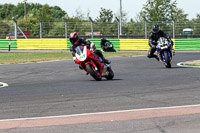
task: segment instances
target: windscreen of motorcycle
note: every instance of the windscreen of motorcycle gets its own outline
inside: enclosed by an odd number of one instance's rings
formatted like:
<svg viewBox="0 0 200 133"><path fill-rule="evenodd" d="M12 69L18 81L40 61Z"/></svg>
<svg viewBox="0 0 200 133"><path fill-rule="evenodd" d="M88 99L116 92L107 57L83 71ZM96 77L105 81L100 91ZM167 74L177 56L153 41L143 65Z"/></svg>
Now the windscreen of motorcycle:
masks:
<svg viewBox="0 0 200 133"><path fill-rule="evenodd" d="M75 50L76 50L76 54L75 52L76 59L80 60L81 61L85 61L87 57L87 47L86 46L82 47L84 46L77 46Z"/></svg>
<svg viewBox="0 0 200 133"><path fill-rule="evenodd" d="M161 47L170 45L169 44L169 43L166 38L162 37L161 36L158 40L158 45Z"/></svg>

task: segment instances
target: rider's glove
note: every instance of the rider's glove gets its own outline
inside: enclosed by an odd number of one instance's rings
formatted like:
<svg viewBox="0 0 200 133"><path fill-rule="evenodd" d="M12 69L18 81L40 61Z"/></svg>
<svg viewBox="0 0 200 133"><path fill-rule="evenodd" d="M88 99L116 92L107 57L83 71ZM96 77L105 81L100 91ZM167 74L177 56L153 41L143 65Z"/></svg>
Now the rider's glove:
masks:
<svg viewBox="0 0 200 133"><path fill-rule="evenodd" d="M156 48L156 46L154 45L150 45L153 47L151 48Z"/></svg>
<svg viewBox="0 0 200 133"><path fill-rule="evenodd" d="M76 57L73 57L73 61L76 63L74 64L78 64L76 62Z"/></svg>
<svg viewBox="0 0 200 133"><path fill-rule="evenodd" d="M92 42L90 45L90 51L94 51L96 48L94 43Z"/></svg>

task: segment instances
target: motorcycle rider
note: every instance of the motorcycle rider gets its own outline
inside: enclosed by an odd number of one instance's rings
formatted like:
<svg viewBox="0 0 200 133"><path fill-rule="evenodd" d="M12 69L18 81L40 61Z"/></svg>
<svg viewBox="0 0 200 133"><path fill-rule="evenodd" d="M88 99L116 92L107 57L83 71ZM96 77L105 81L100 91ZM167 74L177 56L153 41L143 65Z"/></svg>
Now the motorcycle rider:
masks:
<svg viewBox="0 0 200 133"><path fill-rule="evenodd" d="M102 58L100 59L102 59L104 63L109 64L111 63L109 60L105 59L101 51L96 49L95 45L94 43L89 41L89 40L84 39L86 38L79 38L79 36L77 32L72 32L69 37L71 43L70 50L71 52L72 50L73 59L76 63L75 58L76 60L75 53L76 53L75 48L78 46L82 45L86 45L88 49L91 49L89 50L94 51L94 53L100 57Z"/></svg>
<svg viewBox="0 0 200 133"><path fill-rule="evenodd" d="M100 51L107 51L112 52L116 52L114 48L113 49L113 45L111 46L112 43L108 40L105 38L101 38L100 47L101 45L102 50ZM105 44L108 43L110 44Z"/></svg>
<svg viewBox="0 0 200 133"><path fill-rule="evenodd" d="M106 38L102 38L101 41L100 46L101 44L101 47L105 46L105 43L110 41L106 40Z"/></svg>
<svg viewBox="0 0 200 133"><path fill-rule="evenodd" d="M160 29L159 25L155 24L152 26L152 30L149 37L149 43L150 49L149 49L147 57L149 58L153 58L152 57L157 59L159 62L159 60L158 56L154 54L156 50L156 48L157 42L160 37L164 37L167 38L166 34L161 30Z"/></svg>

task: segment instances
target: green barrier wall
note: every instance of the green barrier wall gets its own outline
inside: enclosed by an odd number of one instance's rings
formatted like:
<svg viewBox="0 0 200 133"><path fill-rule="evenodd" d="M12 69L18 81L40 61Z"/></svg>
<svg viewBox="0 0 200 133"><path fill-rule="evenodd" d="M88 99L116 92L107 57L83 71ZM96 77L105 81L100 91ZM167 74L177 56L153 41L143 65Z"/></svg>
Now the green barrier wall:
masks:
<svg viewBox="0 0 200 133"><path fill-rule="evenodd" d="M114 49L116 50L120 50L120 46L119 39L106 39L109 40L111 43L112 41L113 46L114 44ZM87 40L91 40L90 41L95 43L96 48L100 50L101 49L100 45L101 39L89 39Z"/></svg>
<svg viewBox="0 0 200 133"><path fill-rule="evenodd" d="M67 49L70 50L71 43L69 39L67 39Z"/></svg>
<svg viewBox="0 0 200 133"><path fill-rule="evenodd" d="M120 50L120 43L119 39L106 39L109 40L111 43L112 41L113 46L114 44L114 49L116 50ZM96 48L100 50L101 49L100 45L101 39L89 39L87 40L91 40L90 41L95 43ZM70 49L70 46L71 44L68 38L67 41L67 48Z"/></svg>
<svg viewBox="0 0 200 133"><path fill-rule="evenodd" d="M175 50L200 50L200 38L196 39L176 39L175 42L176 46L175 44Z"/></svg>
<svg viewBox="0 0 200 133"><path fill-rule="evenodd" d="M9 43L9 39L0 39L0 49L9 49ZM13 39L11 39L11 48L10 49L17 49L17 40Z"/></svg>

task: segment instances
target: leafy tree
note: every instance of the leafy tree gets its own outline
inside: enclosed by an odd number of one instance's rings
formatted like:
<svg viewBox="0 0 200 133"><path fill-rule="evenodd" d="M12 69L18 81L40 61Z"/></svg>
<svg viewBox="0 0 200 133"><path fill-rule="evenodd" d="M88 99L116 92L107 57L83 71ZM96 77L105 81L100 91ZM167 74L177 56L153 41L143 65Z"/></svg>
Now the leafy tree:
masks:
<svg viewBox="0 0 200 133"><path fill-rule="evenodd" d="M139 14L139 19L142 21L144 21L144 16L147 20L149 25L148 29L151 29L151 26L156 23L160 25L165 32L167 32L167 34L172 34L172 19L174 19L176 23L177 27L176 29L176 33L178 33L183 29L182 25L178 25L180 23L189 21L187 19L187 15L186 13L185 15L183 10L178 8L176 0L147 0L146 4L144 5L142 10Z"/></svg>
<svg viewBox="0 0 200 133"><path fill-rule="evenodd" d="M53 9L51 9L53 13L52 16L53 18L58 19L62 19L66 14L67 13L60 8L61 7L55 6L53 7L51 8Z"/></svg>
<svg viewBox="0 0 200 133"><path fill-rule="evenodd" d="M32 17L36 17L36 18L40 16L40 12L41 12L42 5L38 3L29 3L31 4L27 3L27 10L28 16Z"/></svg>
<svg viewBox="0 0 200 133"><path fill-rule="evenodd" d="M143 19L144 16L148 21L171 21L173 17L177 23L178 20L179 21L186 20L187 14L184 14L184 11L181 9L177 8L177 4L176 0L172 1L173 0L147 0L146 4L143 7L142 11L140 13L140 19Z"/></svg>
<svg viewBox="0 0 200 133"><path fill-rule="evenodd" d="M97 23L98 22L111 23L113 18L113 12L109 9L101 8L100 14L99 17L96 18Z"/></svg>
<svg viewBox="0 0 200 133"><path fill-rule="evenodd" d="M3 4L5 5L0 5L0 20L9 19L11 19L12 18L14 14L13 10L15 7L15 5L11 4Z"/></svg>
<svg viewBox="0 0 200 133"><path fill-rule="evenodd" d="M128 18L127 17L128 13L123 10L122 11L122 17L121 15L122 19L122 23L127 23L128 22ZM116 17L120 18L120 9L115 15Z"/></svg>
<svg viewBox="0 0 200 133"><path fill-rule="evenodd" d="M0 38L4 38L5 40L6 33L7 35L10 31L10 28L8 24L9 23L3 22L1 19L0 22L0 28L1 26L0 34Z"/></svg>
<svg viewBox="0 0 200 133"><path fill-rule="evenodd" d="M200 35L200 14L198 14L197 13L196 18L192 19L191 22L192 27L188 27L188 28L192 28L194 30L193 33L196 34Z"/></svg>

